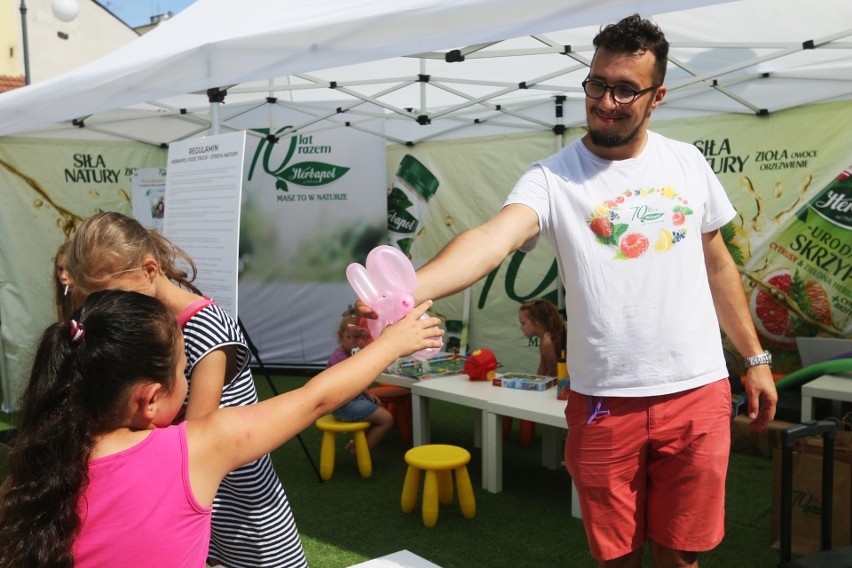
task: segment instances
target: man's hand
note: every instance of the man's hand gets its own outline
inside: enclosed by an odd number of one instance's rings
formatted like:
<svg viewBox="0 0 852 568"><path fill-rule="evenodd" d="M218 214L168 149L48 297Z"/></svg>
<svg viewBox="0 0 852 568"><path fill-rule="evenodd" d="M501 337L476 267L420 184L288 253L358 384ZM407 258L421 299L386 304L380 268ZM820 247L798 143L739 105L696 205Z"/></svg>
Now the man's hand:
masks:
<svg viewBox="0 0 852 568"><path fill-rule="evenodd" d="M769 365L757 365L749 368L742 380L748 400L748 415L751 420L749 431L756 432L763 430L774 418L776 411L778 396Z"/></svg>
<svg viewBox="0 0 852 568"><path fill-rule="evenodd" d="M358 298L355 303L355 307L358 316L355 324L349 324L347 326L349 333L358 338L358 343L361 348L373 340L371 336L367 324L367 319L377 319L378 315L368 306Z"/></svg>

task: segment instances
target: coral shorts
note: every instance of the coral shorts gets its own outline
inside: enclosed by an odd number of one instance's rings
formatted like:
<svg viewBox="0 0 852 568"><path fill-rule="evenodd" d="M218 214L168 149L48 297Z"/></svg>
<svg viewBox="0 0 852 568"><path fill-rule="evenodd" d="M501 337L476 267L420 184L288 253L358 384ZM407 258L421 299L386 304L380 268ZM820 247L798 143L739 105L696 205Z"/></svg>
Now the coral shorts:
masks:
<svg viewBox="0 0 852 568"><path fill-rule="evenodd" d="M584 523L592 555L599 560L612 560L643 547L649 539L671 549L697 552L714 548L723 539L725 484L730 444L731 398L729 381L725 379L689 391L653 397L591 397L571 391L565 413L569 429L565 450L566 466L577 488Z"/></svg>

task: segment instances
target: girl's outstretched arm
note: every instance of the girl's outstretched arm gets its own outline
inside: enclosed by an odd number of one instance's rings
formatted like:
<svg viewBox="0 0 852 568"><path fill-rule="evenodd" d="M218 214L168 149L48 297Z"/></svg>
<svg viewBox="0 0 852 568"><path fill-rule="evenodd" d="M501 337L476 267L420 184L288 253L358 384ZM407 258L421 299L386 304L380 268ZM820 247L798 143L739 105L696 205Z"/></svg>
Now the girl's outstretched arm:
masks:
<svg viewBox="0 0 852 568"><path fill-rule="evenodd" d="M430 300L414 308L406 317L385 329L379 338L349 358L323 371L300 388L253 405L221 409L199 419L187 421L190 462L190 480L196 499L202 504L210 504L221 480L227 473L273 450L309 426L318 418L329 413L361 392L396 359L426 348L441 346L440 320L432 317L419 319L431 304Z"/></svg>

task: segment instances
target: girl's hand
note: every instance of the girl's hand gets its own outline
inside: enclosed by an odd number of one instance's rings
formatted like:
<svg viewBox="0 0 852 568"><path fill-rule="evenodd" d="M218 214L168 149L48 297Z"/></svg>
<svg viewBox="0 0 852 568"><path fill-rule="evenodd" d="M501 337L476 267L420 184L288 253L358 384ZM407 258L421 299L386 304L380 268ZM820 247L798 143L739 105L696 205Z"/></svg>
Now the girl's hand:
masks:
<svg viewBox="0 0 852 568"><path fill-rule="evenodd" d="M438 327L440 323L440 319L433 317L427 317L421 318L432 304L432 300L427 300L410 311L406 316L395 323L384 328L380 337L376 342L381 342L385 348L390 348L397 354L396 358L404 357L426 348L441 348L444 331Z"/></svg>

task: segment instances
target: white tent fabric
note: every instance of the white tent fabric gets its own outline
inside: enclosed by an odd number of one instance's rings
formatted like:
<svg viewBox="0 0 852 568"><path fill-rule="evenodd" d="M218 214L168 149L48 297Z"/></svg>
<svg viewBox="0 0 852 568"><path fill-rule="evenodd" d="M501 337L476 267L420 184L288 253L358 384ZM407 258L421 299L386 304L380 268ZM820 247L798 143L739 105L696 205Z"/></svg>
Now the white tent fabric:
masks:
<svg viewBox="0 0 852 568"><path fill-rule="evenodd" d="M134 42L93 63L56 78L0 96L0 135L28 132L53 123L85 120L88 126L99 122L95 114L195 92L284 76L303 85L313 83L298 76L308 72L409 55L429 50L447 49L585 25L610 22L637 11L646 14L716 3L721 0L528 0L522 3L511 0L320 0L312 2L249 0L236 4L229 0L200 0L175 17ZM397 71L399 65L383 64L377 68L404 73L404 82L416 84L420 71ZM376 79L357 75L352 81L338 83L334 99L344 97L354 82ZM178 112L187 105L153 104ZM329 82L320 80L319 87L328 91ZM546 40L538 45L554 50ZM420 107L418 102L398 106ZM429 111L419 108L414 117ZM464 67L462 75L471 73Z"/></svg>
<svg viewBox="0 0 852 568"><path fill-rule="evenodd" d="M531 0L523 2L504 0L377 0L300 2L273 0L248 0L237 7L228 0L200 0L172 20L107 57L58 78L0 96L0 135L39 131L45 136L115 136L159 144L204 133L216 119L206 96L209 88L228 88L221 118L224 122L258 105L274 104L310 110L315 119L293 129L327 128L329 121L357 128L363 102L373 102L389 112L384 136L395 142L417 142L429 138L482 135L505 129L543 129L584 123L583 100L580 86L592 54L591 40L601 25L635 12L654 17L672 43L667 85L670 92L654 119L678 118L710 113L767 113L807 104L852 98L852 1L744 0L720 3L716 0L601 0Z"/></svg>

